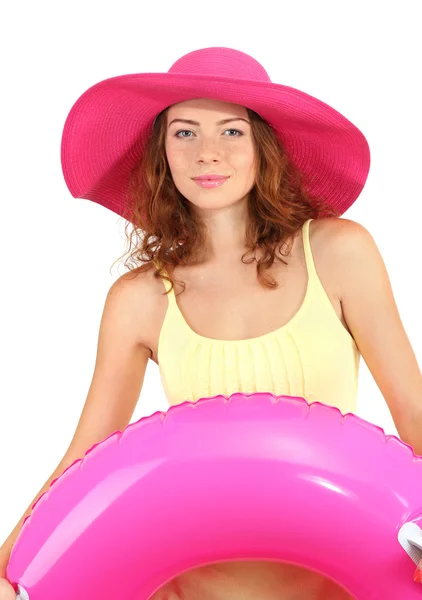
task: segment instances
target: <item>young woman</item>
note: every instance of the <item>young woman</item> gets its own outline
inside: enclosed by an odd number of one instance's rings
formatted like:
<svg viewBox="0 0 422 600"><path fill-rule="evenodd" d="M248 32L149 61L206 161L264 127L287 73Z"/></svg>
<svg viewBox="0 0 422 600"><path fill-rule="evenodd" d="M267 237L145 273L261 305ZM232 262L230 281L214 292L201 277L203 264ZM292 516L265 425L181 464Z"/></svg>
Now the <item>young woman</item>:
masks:
<svg viewBox="0 0 422 600"><path fill-rule="evenodd" d="M73 196L93 200L125 217L130 228L129 271L112 285L106 300L100 328L96 364L90 389L75 434L63 459L33 501L49 488L50 482L95 443L128 424L138 400L149 358L157 363L170 405L213 395L261 391L298 396L336 406L344 413L356 411L359 360L362 354L387 403L401 438L422 455L422 376L396 307L385 265L370 234L358 223L340 218L362 191L370 165L367 143L360 131L337 111L305 93L271 82L263 67L247 54L226 48L209 48L192 52L178 60L167 73L126 75L101 82L82 95L70 112L63 135L62 160L65 179ZM344 599L350 595L318 574L279 563L241 562L205 566L175 579L154 595L154 600L193 599L211 600ZM11 600L15 593L5 578L11 549L29 508L3 545L0 556L0 600Z"/></svg>

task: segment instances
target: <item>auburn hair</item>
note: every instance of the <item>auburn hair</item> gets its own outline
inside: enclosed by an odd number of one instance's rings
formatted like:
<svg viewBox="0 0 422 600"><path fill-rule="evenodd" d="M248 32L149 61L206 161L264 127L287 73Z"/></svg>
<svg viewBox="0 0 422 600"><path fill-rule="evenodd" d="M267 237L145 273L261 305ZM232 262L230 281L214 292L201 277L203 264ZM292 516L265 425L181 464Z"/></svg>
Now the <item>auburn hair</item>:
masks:
<svg viewBox="0 0 422 600"><path fill-rule="evenodd" d="M157 116L143 154L131 173L127 208L124 216L126 220L125 231L128 249L123 256L129 255L123 264L130 270L136 268L141 271L155 268L154 277L166 278L174 289L173 269L179 265L187 266L198 263L197 257L204 246L207 234L205 226L194 212L190 203L179 191L174 184L166 156L165 143L168 108ZM257 278L264 287L277 288L277 283L265 273L277 259L286 263L275 251L283 255L282 250L308 219L322 217L339 217L338 212L319 198L311 198L305 187L300 173L288 158L271 126L254 111L247 109L250 121L255 154L256 174L255 183L248 197L248 220L245 243L248 249L241 259L246 265L256 260ZM263 256L257 259L254 254L259 247Z"/></svg>

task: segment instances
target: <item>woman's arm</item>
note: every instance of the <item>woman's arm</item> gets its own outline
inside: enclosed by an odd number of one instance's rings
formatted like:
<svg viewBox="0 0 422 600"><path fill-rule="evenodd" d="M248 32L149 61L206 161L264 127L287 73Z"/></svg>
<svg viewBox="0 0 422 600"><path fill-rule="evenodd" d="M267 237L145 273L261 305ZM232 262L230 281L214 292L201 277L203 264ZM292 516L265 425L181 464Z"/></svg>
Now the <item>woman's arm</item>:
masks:
<svg viewBox="0 0 422 600"><path fill-rule="evenodd" d="M150 312L148 305L151 301L146 278L140 275L136 280L128 278L124 275L111 286L106 299L100 327L95 368L88 394L75 433L67 451L55 470L36 495L7 539L0 548L0 577L5 577L11 551L25 519L32 511L32 506L41 495L49 490L52 481L77 459L82 458L88 449L118 430L123 430L128 424L133 413L140 394L149 357L151 353L139 338L142 329L142 320L145 320L145 330Z"/></svg>
<svg viewBox="0 0 422 600"><path fill-rule="evenodd" d="M422 374L399 314L386 268L379 251L372 237L364 227L353 221L341 219L331 222L329 240L332 247L334 267L339 285L339 295L345 319L358 347L388 406L400 437L405 442L412 446L416 454L422 455Z"/></svg>
<svg viewBox="0 0 422 600"><path fill-rule="evenodd" d="M143 273L134 278L132 274L123 276L114 283L107 295L100 326L95 367L87 397L73 438L65 455L66 460L74 459L82 456L89 447L118 430L123 430L129 423L141 392L147 365L151 352L145 341L141 337L149 328L152 301L147 274Z"/></svg>

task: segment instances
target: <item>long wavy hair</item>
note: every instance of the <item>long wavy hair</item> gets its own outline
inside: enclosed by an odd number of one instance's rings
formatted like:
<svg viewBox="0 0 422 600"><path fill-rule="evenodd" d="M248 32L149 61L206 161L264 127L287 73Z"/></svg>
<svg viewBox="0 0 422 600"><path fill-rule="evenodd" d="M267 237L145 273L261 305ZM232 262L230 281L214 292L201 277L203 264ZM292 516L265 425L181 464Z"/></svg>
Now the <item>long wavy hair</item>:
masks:
<svg viewBox="0 0 422 600"><path fill-rule="evenodd" d="M144 271L154 267L154 277L168 279L173 290L175 280L173 273L175 266L198 264L198 256L206 241L207 232L204 224L192 208L191 204L177 189L172 178L165 151L165 140L168 108L157 116L143 155L131 173L128 204L124 216L126 220L125 231L128 249L123 256L129 255L123 265L130 270ZM248 219L245 242L247 250L241 259L246 265L256 261L257 277L262 286L277 288L277 282L265 273L277 259L287 264L279 254L287 256L290 250L283 254L282 250L308 219L322 217L339 217L338 213L320 198L311 198L302 181L301 175L288 158L270 125L255 112L247 108L250 121L255 154L256 174L254 186L248 195ZM262 250L262 257L257 259L254 255L258 248Z"/></svg>

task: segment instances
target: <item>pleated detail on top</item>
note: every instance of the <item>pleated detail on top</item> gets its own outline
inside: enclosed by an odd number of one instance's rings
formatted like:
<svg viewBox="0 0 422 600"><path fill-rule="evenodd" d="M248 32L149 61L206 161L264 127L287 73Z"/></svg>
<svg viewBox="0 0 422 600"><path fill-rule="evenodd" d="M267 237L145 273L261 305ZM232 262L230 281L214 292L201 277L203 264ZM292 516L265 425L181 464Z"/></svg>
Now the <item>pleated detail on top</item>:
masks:
<svg viewBox="0 0 422 600"><path fill-rule="evenodd" d="M178 307L173 289L168 295L168 307L160 334L158 350L158 357L161 380L170 405L220 394L227 396L236 392L250 393L261 392L304 397L309 402L318 401L338 407L343 413L356 411L359 364L360 356L355 342L340 321L317 275L309 241L309 229L310 219L303 225L303 236L308 278L308 284L305 298L298 311L288 323L276 330L258 337L244 340L217 340L200 336L189 327ZM163 280L168 291L170 283Z"/></svg>

